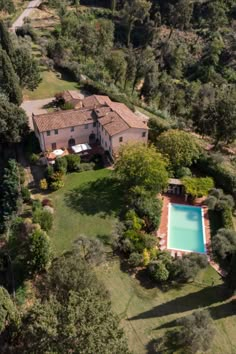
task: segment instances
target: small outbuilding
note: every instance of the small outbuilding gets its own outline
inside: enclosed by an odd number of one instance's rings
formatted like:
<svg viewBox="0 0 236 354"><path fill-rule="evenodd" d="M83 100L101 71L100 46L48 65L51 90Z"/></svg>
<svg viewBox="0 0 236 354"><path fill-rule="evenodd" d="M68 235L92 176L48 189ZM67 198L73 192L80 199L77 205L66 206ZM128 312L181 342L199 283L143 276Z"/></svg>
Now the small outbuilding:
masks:
<svg viewBox="0 0 236 354"><path fill-rule="evenodd" d="M181 180L179 179L174 178L170 178L168 182L168 186L167 193L177 195L184 195L184 186Z"/></svg>

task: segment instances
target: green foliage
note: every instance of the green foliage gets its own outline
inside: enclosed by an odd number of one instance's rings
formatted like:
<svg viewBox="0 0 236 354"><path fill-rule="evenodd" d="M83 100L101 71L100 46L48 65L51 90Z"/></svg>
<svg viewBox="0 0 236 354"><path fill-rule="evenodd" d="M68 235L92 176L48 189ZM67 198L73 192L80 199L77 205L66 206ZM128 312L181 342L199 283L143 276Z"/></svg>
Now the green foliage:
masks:
<svg viewBox="0 0 236 354"><path fill-rule="evenodd" d="M224 228L233 230L234 228L234 224L232 215L232 211L230 207L226 206L228 207L225 207L222 211L222 223Z"/></svg>
<svg viewBox="0 0 236 354"><path fill-rule="evenodd" d="M10 14L14 12L15 10L15 8L13 0L0 0L0 11L4 11L9 13Z"/></svg>
<svg viewBox="0 0 236 354"><path fill-rule="evenodd" d="M51 257L50 242L50 241L46 233L40 229L35 229L29 236L28 252L27 253L28 260L27 263L30 274L34 274L46 270L49 265Z"/></svg>
<svg viewBox="0 0 236 354"><path fill-rule="evenodd" d="M15 48L14 52L14 56L12 60L15 71L19 78L21 87L26 88L32 90L36 89L39 84L41 80L39 67L37 62L32 55L31 50L24 42L20 42L18 46Z"/></svg>
<svg viewBox="0 0 236 354"><path fill-rule="evenodd" d="M54 171L64 173L62 174L66 174L67 170L67 159L64 157L60 157L62 158L57 158L54 165Z"/></svg>
<svg viewBox="0 0 236 354"><path fill-rule="evenodd" d="M168 176L166 169L166 163L162 156L157 152L153 146L146 146L142 144L135 144L128 145L128 144L121 147L119 152L119 156L115 163L115 172L122 182L126 188L131 188L137 186L141 186L146 189L155 193L159 192L165 188L167 184Z"/></svg>
<svg viewBox="0 0 236 354"><path fill-rule="evenodd" d="M185 188L187 194L191 195L194 198L199 197L206 196L210 190L211 189L214 187L214 183L212 178L208 177L202 178L188 177L184 177L182 180L182 182Z"/></svg>
<svg viewBox="0 0 236 354"><path fill-rule="evenodd" d="M95 275L85 261L84 261L74 254L61 257L54 261L47 275L43 280L45 292L44 301L37 301L33 307L22 317L22 324L18 334L20 340L17 344L20 351L25 350L32 352L38 351L43 352L47 351L56 352L67 352L74 348L82 354L89 353L97 353L112 352L125 354L129 353L125 337L123 332L119 327L119 322L116 316L112 312L111 305L103 286L98 281ZM91 328L96 328L96 331L91 331ZM63 342L60 340L63 336Z"/></svg>
<svg viewBox="0 0 236 354"><path fill-rule="evenodd" d="M179 320L178 323L181 327L181 329L178 334L178 343L180 347L184 348L190 353L196 353L199 351L206 352L211 346L215 333L215 329L212 318L207 310L203 310L201 311L197 311L193 312L190 316L184 317Z"/></svg>
<svg viewBox="0 0 236 354"><path fill-rule="evenodd" d="M226 266L226 269L229 265L232 256L236 251L236 234L233 230L223 229L219 229L217 233L212 239L212 247L213 253L217 260L221 263L223 262L222 261L226 260L226 263L222 263Z"/></svg>
<svg viewBox="0 0 236 354"><path fill-rule="evenodd" d="M152 278L156 281L159 282L164 282L168 280L169 276L169 272L166 267L164 263L161 261L154 261L149 264L148 269Z"/></svg>
<svg viewBox="0 0 236 354"><path fill-rule="evenodd" d="M9 326L13 324L16 325L19 321L19 314L17 309L13 301L12 300L10 295L5 288L1 286L0 289L0 334Z"/></svg>
<svg viewBox="0 0 236 354"><path fill-rule="evenodd" d="M55 191L63 187L64 185L64 175L63 171L55 171L57 172L53 172L51 176L49 178L49 185L51 189ZM64 161L61 166L61 164L59 164L60 168L62 166L64 166Z"/></svg>
<svg viewBox="0 0 236 354"><path fill-rule="evenodd" d="M195 143L194 137L190 134L186 132L178 130L169 130L163 133L158 137L157 142L157 147L159 151L163 154L167 156L173 167L176 171L177 168L189 166L199 158L200 154L200 148L196 142Z"/></svg>
<svg viewBox="0 0 236 354"><path fill-rule="evenodd" d="M50 212L46 210L41 208L36 208L33 212L33 222L39 224L43 230L47 231L51 230L53 222L53 216Z"/></svg>
<svg viewBox="0 0 236 354"><path fill-rule="evenodd" d="M91 163L81 163L79 166L79 172L89 171L94 169L95 165L93 162L89 162Z"/></svg>
<svg viewBox="0 0 236 354"><path fill-rule="evenodd" d="M22 103L22 95L20 86L19 79L15 72L12 64L10 59L5 51L0 48L0 88L3 93L7 96L10 102L19 105Z"/></svg>
<svg viewBox="0 0 236 354"><path fill-rule="evenodd" d="M131 267L135 267L133 268L140 266L143 262L143 257L140 253L136 252L132 252L129 257L128 261Z"/></svg>
<svg viewBox="0 0 236 354"><path fill-rule="evenodd" d="M67 161L67 168L68 172L74 172L79 170L80 164L80 156L76 154L70 154L65 157Z"/></svg>
<svg viewBox="0 0 236 354"><path fill-rule="evenodd" d="M65 102L61 107L62 110L69 110L74 109L74 107L73 103L69 102Z"/></svg>
<svg viewBox="0 0 236 354"><path fill-rule="evenodd" d="M206 255L194 254L193 252L192 254L186 255L174 261L173 267L171 271L171 278L181 282L187 282L194 279L199 271L200 269L205 268L207 267L208 263Z"/></svg>
<svg viewBox="0 0 236 354"><path fill-rule="evenodd" d="M20 142L22 138L28 130L28 119L24 111L20 108L13 104L8 102L6 98L0 96L0 144L8 143L10 144Z"/></svg>
<svg viewBox="0 0 236 354"><path fill-rule="evenodd" d="M30 202L31 198L31 194L28 188L29 187L23 186L21 188L21 195L24 202Z"/></svg>
<svg viewBox="0 0 236 354"><path fill-rule="evenodd" d="M9 222L10 222L14 214L17 212L20 195L20 178L18 166L15 160L9 160L7 166L4 170L4 172L0 188L0 230L2 233Z"/></svg>
<svg viewBox="0 0 236 354"><path fill-rule="evenodd" d="M12 59L13 58L14 50L13 44L9 33L7 28L4 22L5 21L0 20L0 44L2 49L6 52L10 59ZM0 3L0 12L1 10L1 1Z"/></svg>

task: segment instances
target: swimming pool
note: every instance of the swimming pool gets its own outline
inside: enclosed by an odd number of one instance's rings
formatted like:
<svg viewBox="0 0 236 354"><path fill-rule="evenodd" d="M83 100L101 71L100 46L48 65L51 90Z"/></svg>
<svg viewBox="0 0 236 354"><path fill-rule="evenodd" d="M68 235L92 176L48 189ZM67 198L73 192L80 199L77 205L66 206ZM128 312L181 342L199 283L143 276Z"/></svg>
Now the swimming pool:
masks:
<svg viewBox="0 0 236 354"><path fill-rule="evenodd" d="M175 204L169 203L168 228L168 248L171 249L202 253L206 253L205 244L205 233L203 216L203 212L201 207L196 207L185 205Z"/></svg>

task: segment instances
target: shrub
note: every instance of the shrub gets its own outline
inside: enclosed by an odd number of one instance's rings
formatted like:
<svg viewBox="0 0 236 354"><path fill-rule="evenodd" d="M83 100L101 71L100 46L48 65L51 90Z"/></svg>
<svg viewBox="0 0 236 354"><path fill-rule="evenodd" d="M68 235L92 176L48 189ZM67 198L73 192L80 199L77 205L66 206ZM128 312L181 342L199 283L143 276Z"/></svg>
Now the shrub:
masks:
<svg viewBox="0 0 236 354"><path fill-rule="evenodd" d="M64 173L62 174L66 174L67 170L67 159L64 157L60 157L62 158L57 158L55 162L54 169L54 171Z"/></svg>
<svg viewBox="0 0 236 354"><path fill-rule="evenodd" d="M36 164L39 160L39 155L38 155L34 153L32 153L29 158L31 164Z"/></svg>
<svg viewBox="0 0 236 354"><path fill-rule="evenodd" d="M233 230L223 229L219 229L216 235L212 238L212 243L211 241L214 256L216 257L219 262L221 262L226 259L230 262L230 258L229 256L234 254L236 250L236 234Z"/></svg>
<svg viewBox="0 0 236 354"><path fill-rule="evenodd" d="M79 171L82 172L92 170L94 169L95 165L92 161L91 163L81 163L79 167Z"/></svg>
<svg viewBox="0 0 236 354"><path fill-rule="evenodd" d="M151 276L155 281L160 282L164 282L168 280L169 276L169 272L166 267L164 263L161 261L152 261L148 266L148 270Z"/></svg>
<svg viewBox="0 0 236 354"><path fill-rule="evenodd" d="M48 267L50 260L51 256L50 245L50 241L46 233L39 229L35 229L29 237L28 255L28 259L27 263L30 275L44 270Z"/></svg>
<svg viewBox="0 0 236 354"><path fill-rule="evenodd" d="M187 194L191 195L193 198L205 196L208 194L209 190L210 190L214 187L214 183L212 178L208 177L203 178L185 177L182 180L184 186Z"/></svg>
<svg viewBox="0 0 236 354"><path fill-rule="evenodd" d="M205 200L205 204L208 206L209 210L214 210L217 204L217 202L218 202L216 197L212 195L211 195Z"/></svg>
<svg viewBox="0 0 236 354"><path fill-rule="evenodd" d="M22 186L21 189L21 194L24 202L30 202L31 198L31 195L29 190L26 186Z"/></svg>
<svg viewBox="0 0 236 354"><path fill-rule="evenodd" d="M46 179L41 179L39 185L41 190L47 190L48 188L48 183Z"/></svg>
<svg viewBox="0 0 236 354"><path fill-rule="evenodd" d="M63 187L64 187L64 181L62 180L56 180L58 181L54 181L50 183L50 188L54 191L58 190Z"/></svg>
<svg viewBox="0 0 236 354"><path fill-rule="evenodd" d="M176 172L176 176L177 178L190 177L192 176L192 174L191 170L187 167L182 167L178 168Z"/></svg>
<svg viewBox="0 0 236 354"><path fill-rule="evenodd" d="M44 209L39 209L37 208L33 213L33 222L39 224L44 231L48 231L52 228L53 218L52 214L46 210Z"/></svg>
<svg viewBox="0 0 236 354"><path fill-rule="evenodd" d="M74 109L74 107L73 103L69 102L65 102L61 107L62 110L70 110Z"/></svg>
<svg viewBox="0 0 236 354"><path fill-rule="evenodd" d="M40 200L36 199L32 201L32 210L35 211L37 209L42 209L42 205Z"/></svg>
<svg viewBox="0 0 236 354"><path fill-rule="evenodd" d="M92 157L91 162L93 162L95 164L96 168L102 168L104 167L103 158L101 154L96 154Z"/></svg>
<svg viewBox="0 0 236 354"><path fill-rule="evenodd" d="M48 180L50 180L54 172L54 170L52 166L51 165L47 167L45 171L45 178Z"/></svg>
<svg viewBox="0 0 236 354"><path fill-rule="evenodd" d="M130 266L135 267L137 267L141 265L143 261L143 258L141 254L136 252L132 252L134 253L131 253L129 258L128 261L130 265Z"/></svg>
<svg viewBox="0 0 236 354"><path fill-rule="evenodd" d="M150 263L150 255L147 249L145 248L144 247L143 254L143 258L142 256L143 260L143 265L146 266Z"/></svg>
<svg viewBox="0 0 236 354"><path fill-rule="evenodd" d="M70 154L65 157L67 161L67 171L70 172L78 171L80 167L80 156L75 154Z"/></svg>
<svg viewBox="0 0 236 354"><path fill-rule="evenodd" d="M234 224L232 214L231 208L227 206L222 210L222 223L224 228L233 230L234 228Z"/></svg>

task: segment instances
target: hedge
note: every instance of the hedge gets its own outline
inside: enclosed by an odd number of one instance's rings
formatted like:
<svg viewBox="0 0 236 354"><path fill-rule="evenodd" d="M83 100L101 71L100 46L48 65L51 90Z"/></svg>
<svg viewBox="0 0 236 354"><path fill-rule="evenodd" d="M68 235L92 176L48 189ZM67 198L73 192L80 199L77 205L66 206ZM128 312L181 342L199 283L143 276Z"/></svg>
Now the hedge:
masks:
<svg viewBox="0 0 236 354"><path fill-rule="evenodd" d="M226 192L235 196L236 196L236 174L227 170L214 161L213 158L207 155L202 155L202 156L198 161L196 165L195 165L198 170L207 175L213 177L217 186L220 187Z"/></svg>
<svg viewBox="0 0 236 354"><path fill-rule="evenodd" d="M232 212L230 208L229 207L225 207L222 211L222 215L221 213L223 227L226 229L234 229L234 225L233 221Z"/></svg>

